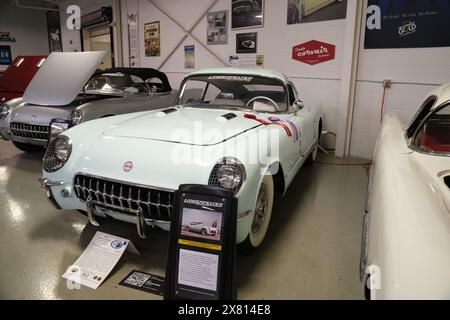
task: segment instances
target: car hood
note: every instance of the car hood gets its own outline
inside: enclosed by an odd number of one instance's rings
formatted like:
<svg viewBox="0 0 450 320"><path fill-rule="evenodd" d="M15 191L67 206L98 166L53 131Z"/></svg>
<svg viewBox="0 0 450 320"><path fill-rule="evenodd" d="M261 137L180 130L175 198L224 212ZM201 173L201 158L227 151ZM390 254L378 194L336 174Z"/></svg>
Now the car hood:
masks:
<svg viewBox="0 0 450 320"><path fill-rule="evenodd" d="M133 138L203 146L218 144L262 125L254 120L244 118L244 112L231 111L221 109L217 110L198 108L178 107L159 111L155 111L127 120L104 131L104 136ZM230 117L223 117L230 114Z"/></svg>
<svg viewBox="0 0 450 320"><path fill-rule="evenodd" d="M73 101L96 70L107 54L104 52L52 52L31 81L24 93L24 101L31 104L54 106L65 106Z"/></svg>
<svg viewBox="0 0 450 320"><path fill-rule="evenodd" d="M15 109L11 114L11 122L30 124L41 125L48 126L53 119L68 119L72 110L76 107L75 106L69 107L53 107L30 105L22 105Z"/></svg>

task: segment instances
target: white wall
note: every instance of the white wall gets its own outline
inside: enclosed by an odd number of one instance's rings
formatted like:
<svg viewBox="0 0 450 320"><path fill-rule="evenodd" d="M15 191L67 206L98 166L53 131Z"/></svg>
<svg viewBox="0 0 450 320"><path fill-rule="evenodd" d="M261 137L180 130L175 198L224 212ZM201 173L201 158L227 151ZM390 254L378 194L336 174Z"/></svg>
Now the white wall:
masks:
<svg viewBox="0 0 450 320"><path fill-rule="evenodd" d="M392 80L393 84L387 95L385 107L385 113L395 113L406 125L429 91L438 85L450 82L450 47L440 48L394 49L373 49L367 50L363 48L364 41L365 19L363 19L360 51L357 81L357 88L355 101L350 154L366 158L371 158L380 128L380 114L383 90L382 80Z"/></svg>
<svg viewBox="0 0 450 320"><path fill-rule="evenodd" d="M258 32L258 54L264 54L264 67L282 72L293 80L300 92L305 104L322 107L325 117L325 127L335 133L337 129L337 121L338 105L340 98L340 86L344 48L345 20L340 20L292 25L287 25L287 0L265 0L265 16L264 27L234 31L229 26L228 45L213 45L207 46L224 61L228 61L229 55L236 55L235 46L236 33L249 32ZM176 45L184 36L184 32L172 21L147 0L130 0L122 2L122 28L124 65L128 65L128 48L127 13L138 12L140 57L140 66L158 68L163 61ZM195 44L195 69L222 66L224 65L192 38L188 37L181 45L167 62L161 70L167 73L173 87L177 87L184 76L193 70L184 68L184 45ZM168 14L186 29L190 28L209 6L214 1L210 0L191 0L187 1L169 0L154 0L155 4ZM336 45L336 59L322 64L312 66L292 60L292 47L310 40L317 40L326 42ZM161 57L145 57L144 39L143 34L144 24L153 21L161 21ZM193 35L206 45L206 17L203 17L193 31ZM209 11L231 10L231 0L221 0ZM334 146L333 138L329 145Z"/></svg>
<svg viewBox="0 0 450 320"><path fill-rule="evenodd" d="M0 45L4 45L11 46L11 50L13 59L18 55L45 55L49 53L48 39L47 32L46 12L38 10L18 8L14 5L10 5L10 1L0 1L0 31L5 32L11 32L11 35L16 38L16 42L0 42ZM0 70L5 70L8 66L0 65Z"/></svg>

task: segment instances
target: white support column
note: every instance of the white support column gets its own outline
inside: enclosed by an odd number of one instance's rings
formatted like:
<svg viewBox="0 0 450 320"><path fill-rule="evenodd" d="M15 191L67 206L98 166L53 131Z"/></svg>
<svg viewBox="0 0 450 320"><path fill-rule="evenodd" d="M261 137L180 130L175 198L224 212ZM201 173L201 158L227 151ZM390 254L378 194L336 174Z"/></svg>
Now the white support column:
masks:
<svg viewBox="0 0 450 320"><path fill-rule="evenodd" d="M335 154L339 157L345 157L349 155L351 131L352 131L352 121L353 115L357 73L360 45L361 25L363 9L363 1L357 0L348 0L347 15L344 46L344 51L341 87L338 115L338 128Z"/></svg>
<svg viewBox="0 0 450 320"><path fill-rule="evenodd" d="M121 19L122 17L120 0L112 0L113 19L112 26L113 28L114 54L115 67L123 67L123 52L122 29L122 24Z"/></svg>

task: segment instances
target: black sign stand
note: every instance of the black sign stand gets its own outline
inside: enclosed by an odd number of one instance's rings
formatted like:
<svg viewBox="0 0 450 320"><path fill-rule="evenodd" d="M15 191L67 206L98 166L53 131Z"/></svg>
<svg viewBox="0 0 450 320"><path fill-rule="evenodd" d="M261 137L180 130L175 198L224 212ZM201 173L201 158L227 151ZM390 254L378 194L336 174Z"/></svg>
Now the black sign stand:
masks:
<svg viewBox="0 0 450 320"><path fill-rule="evenodd" d="M236 299L236 292L234 274L236 249L237 200L232 192L210 186L194 185L182 185L175 194L174 215L172 219L170 234L168 259L166 271L164 299L169 300L185 299L190 300L231 300Z"/></svg>

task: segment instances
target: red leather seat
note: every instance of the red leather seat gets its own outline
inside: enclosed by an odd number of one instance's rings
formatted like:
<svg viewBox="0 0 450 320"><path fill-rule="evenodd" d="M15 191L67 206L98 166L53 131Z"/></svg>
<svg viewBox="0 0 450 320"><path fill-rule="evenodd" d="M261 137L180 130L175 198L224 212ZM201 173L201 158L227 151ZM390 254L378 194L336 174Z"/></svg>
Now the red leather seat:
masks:
<svg viewBox="0 0 450 320"><path fill-rule="evenodd" d="M419 146L422 148L430 150L436 152L450 152L450 128L445 126L428 126L419 134L418 138Z"/></svg>

